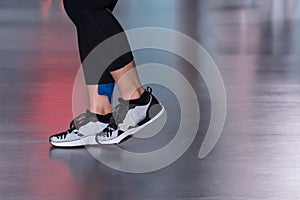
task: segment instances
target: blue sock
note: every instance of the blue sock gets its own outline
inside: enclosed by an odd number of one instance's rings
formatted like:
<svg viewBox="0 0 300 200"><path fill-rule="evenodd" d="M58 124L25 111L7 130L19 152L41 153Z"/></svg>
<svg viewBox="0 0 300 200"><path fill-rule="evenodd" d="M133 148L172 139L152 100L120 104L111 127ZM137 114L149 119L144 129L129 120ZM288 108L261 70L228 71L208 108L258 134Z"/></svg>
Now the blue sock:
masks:
<svg viewBox="0 0 300 200"><path fill-rule="evenodd" d="M116 83L109 83L105 84L98 84L98 94L100 95L104 95L108 97L111 104L112 102L112 97L115 84Z"/></svg>

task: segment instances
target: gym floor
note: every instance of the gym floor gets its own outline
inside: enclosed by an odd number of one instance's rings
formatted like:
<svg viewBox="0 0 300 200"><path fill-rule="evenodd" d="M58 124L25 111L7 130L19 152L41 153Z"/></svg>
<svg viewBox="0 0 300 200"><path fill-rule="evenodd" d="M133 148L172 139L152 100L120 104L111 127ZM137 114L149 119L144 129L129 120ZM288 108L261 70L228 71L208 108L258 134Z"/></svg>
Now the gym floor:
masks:
<svg viewBox="0 0 300 200"><path fill-rule="evenodd" d="M0 200L97 200L101 199L144 200L231 200L258 199L267 200L300 199L300 67L300 2L296 0L159 0L120 0L115 11L116 16L126 30L143 27L161 27L176 30L189 36L199 42L211 56L217 65L223 78L227 97L227 114L223 131L215 147L205 158L199 159L198 154L210 122L211 114L211 101L207 87L202 77L194 71L190 63L171 53L152 49L146 49L135 52L137 65L149 63L160 63L171 67L185 76L190 82L198 96L201 118L196 138L186 152L175 162L162 169L147 173L127 173L113 169L99 161L85 148L62 149L52 148L47 139L51 134L66 130L73 116L72 105L73 85L80 64L77 46L76 33L73 25L64 13L61 0L1 0L0 5L0 126ZM152 84L154 93L166 107L167 115L165 126L156 136L146 139L133 138L117 146L125 150L137 152L149 152L162 147L175 137L182 112L172 91L166 87ZM98 152L104 151L109 153L110 147L95 146ZM112 160L122 159L122 153L113 155ZM186 95L185 99L188 104L190 98ZM183 116L190 120L189 116ZM193 108L194 104L189 104Z"/></svg>

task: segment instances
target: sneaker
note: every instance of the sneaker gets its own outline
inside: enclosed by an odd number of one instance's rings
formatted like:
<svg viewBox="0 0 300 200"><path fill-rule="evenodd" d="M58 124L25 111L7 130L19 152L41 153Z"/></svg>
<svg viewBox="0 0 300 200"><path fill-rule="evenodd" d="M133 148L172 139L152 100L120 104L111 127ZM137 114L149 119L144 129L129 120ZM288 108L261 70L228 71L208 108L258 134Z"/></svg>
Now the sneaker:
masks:
<svg viewBox="0 0 300 200"><path fill-rule="evenodd" d="M70 128L65 132L64 132L50 136L49 141L53 146L60 147L75 147L87 145L93 145L98 144L95 140L95 138L96 134L104 130L108 125L112 114L109 114L104 116L98 115L93 113L86 109L86 113L81 114L74 119L70 124Z"/></svg>
<svg viewBox="0 0 300 200"><path fill-rule="evenodd" d="M114 109L113 113L113 117L109 125L100 133L96 137L96 141L101 144L117 144L129 136L133 135L143 128L157 119L165 112L164 108L152 94L152 89L148 87L138 100L127 100L119 99L119 104Z"/></svg>

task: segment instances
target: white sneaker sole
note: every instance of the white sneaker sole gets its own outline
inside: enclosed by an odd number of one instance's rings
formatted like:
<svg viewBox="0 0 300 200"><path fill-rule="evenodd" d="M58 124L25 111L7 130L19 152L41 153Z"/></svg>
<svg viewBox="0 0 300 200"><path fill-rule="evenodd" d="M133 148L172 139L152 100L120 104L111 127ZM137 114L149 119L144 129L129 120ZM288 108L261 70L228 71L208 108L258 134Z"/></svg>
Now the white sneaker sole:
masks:
<svg viewBox="0 0 300 200"><path fill-rule="evenodd" d="M105 145L118 144L127 137L134 135L136 133L148 125L152 123L163 115L165 111L165 108L160 104L162 108L160 112L147 122L144 124L140 126L133 128L129 129L119 136L113 139L104 141L100 141L96 139L96 141L100 144Z"/></svg>
<svg viewBox="0 0 300 200"><path fill-rule="evenodd" d="M77 140L69 141L65 142L61 142L49 141L53 146L60 147L78 147L88 145L98 145L98 144L96 140L95 135L89 135L91 136L87 136Z"/></svg>

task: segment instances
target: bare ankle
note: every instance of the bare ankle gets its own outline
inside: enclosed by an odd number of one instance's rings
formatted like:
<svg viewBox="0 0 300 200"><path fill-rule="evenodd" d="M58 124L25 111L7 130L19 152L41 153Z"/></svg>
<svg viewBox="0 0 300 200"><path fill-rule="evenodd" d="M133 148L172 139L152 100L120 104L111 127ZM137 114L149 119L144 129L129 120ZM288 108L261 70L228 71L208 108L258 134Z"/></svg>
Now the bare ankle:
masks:
<svg viewBox="0 0 300 200"><path fill-rule="evenodd" d="M139 99L144 92L146 90L142 87L137 88L130 96L124 96L123 98L126 100L130 100Z"/></svg>
<svg viewBox="0 0 300 200"><path fill-rule="evenodd" d="M112 107L107 96L100 95L93 99L93 100L90 105L90 111L97 114L101 115L105 115L111 113L112 111Z"/></svg>

